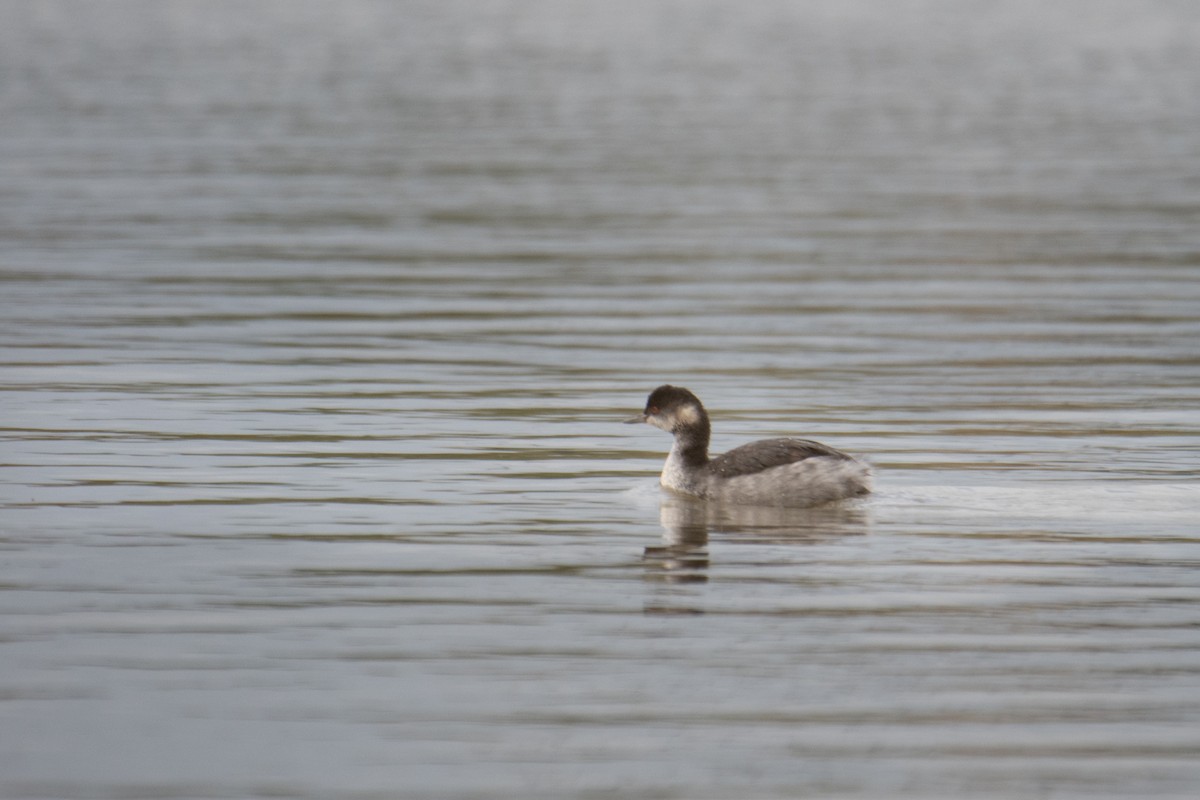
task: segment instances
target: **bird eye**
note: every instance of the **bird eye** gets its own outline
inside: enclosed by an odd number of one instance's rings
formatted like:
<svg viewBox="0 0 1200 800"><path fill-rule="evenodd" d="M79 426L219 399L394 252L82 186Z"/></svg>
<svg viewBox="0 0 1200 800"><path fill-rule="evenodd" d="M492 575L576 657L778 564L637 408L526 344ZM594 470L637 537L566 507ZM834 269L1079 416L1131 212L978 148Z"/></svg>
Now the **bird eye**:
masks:
<svg viewBox="0 0 1200 800"><path fill-rule="evenodd" d="M653 405L648 407L647 412L650 414L656 414L660 411L658 407Z"/></svg>

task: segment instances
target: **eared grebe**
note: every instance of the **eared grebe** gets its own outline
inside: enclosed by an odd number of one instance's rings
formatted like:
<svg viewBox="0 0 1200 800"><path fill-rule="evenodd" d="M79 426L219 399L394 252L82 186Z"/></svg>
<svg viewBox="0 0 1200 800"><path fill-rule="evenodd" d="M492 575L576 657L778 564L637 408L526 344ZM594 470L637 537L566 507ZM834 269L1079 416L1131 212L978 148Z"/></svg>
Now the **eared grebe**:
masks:
<svg viewBox="0 0 1200 800"><path fill-rule="evenodd" d="M843 452L814 441L785 438L761 440L737 448L715 458L709 459L710 420L699 399L688 389L663 384L650 394L643 413L627 422L634 423L646 422L674 435L674 443L661 474L661 485L680 493L727 503L797 507L809 507L870 493L871 471L866 464Z"/></svg>

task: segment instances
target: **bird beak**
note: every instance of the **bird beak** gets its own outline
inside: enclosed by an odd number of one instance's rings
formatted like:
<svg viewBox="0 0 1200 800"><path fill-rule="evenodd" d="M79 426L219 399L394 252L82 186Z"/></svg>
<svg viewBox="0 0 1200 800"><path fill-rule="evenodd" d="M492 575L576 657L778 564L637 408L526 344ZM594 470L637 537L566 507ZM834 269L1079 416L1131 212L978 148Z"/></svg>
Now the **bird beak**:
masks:
<svg viewBox="0 0 1200 800"><path fill-rule="evenodd" d="M624 421L624 424L637 424L646 422L646 414L640 414Z"/></svg>

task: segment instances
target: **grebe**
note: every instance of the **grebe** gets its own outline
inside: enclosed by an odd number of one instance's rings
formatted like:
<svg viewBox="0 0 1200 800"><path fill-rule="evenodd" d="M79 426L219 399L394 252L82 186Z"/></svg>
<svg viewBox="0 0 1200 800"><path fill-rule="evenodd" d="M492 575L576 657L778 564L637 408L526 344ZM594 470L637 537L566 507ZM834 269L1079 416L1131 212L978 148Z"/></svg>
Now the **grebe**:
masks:
<svg viewBox="0 0 1200 800"><path fill-rule="evenodd" d="M871 471L868 465L845 453L815 441L785 438L761 440L737 448L715 458L709 459L710 423L708 415L698 398L690 390L665 384L650 393L643 414L627 421L632 424L644 422L673 434L674 443L661 474L663 487L685 494L725 503L795 507L809 507L869 494L871 488Z"/></svg>

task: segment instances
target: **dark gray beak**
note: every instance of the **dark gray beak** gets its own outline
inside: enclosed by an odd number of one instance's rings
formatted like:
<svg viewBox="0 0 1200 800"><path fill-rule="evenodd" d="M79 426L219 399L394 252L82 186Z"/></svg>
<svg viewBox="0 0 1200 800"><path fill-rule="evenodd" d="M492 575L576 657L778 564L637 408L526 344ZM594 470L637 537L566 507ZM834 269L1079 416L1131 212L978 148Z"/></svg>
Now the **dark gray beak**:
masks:
<svg viewBox="0 0 1200 800"><path fill-rule="evenodd" d="M646 414L640 414L624 421L624 424L637 424L646 422Z"/></svg>

